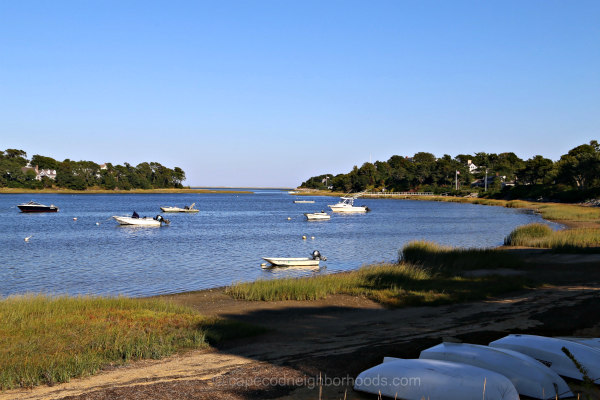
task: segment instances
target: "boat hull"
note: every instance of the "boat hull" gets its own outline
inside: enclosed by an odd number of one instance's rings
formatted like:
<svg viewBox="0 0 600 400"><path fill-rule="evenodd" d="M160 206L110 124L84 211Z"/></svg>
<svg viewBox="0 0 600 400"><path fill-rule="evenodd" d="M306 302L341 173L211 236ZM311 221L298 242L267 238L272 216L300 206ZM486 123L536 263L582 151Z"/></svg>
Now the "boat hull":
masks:
<svg viewBox="0 0 600 400"><path fill-rule="evenodd" d="M137 218L118 216L112 216L120 225L131 226L159 227L161 226L161 222L147 217L141 218Z"/></svg>
<svg viewBox="0 0 600 400"><path fill-rule="evenodd" d="M316 260L311 258L273 258L263 257L263 259L269 263L274 266L288 267L295 266L314 267L318 267L320 260Z"/></svg>
<svg viewBox="0 0 600 400"><path fill-rule="evenodd" d="M160 207L161 210L166 213L198 213L199 211L200 210L194 209L188 209L176 207Z"/></svg>
<svg viewBox="0 0 600 400"><path fill-rule="evenodd" d="M355 380L354 389L372 394L407 400L419 400L423 399L436 400L481 400L485 391L485 400L518 400L519 396L514 386L509 379L495 372L464 364L434 360L410 359L392 359L386 358L383 363L367 370L362 372Z"/></svg>
<svg viewBox="0 0 600 400"><path fill-rule="evenodd" d="M305 213L304 215L306 216L307 220L328 220L332 217L331 216L325 213Z"/></svg>
<svg viewBox="0 0 600 400"><path fill-rule="evenodd" d="M42 213L57 212L59 211L58 207L52 206L35 206L21 205L16 206L19 208L22 213Z"/></svg>
<svg viewBox="0 0 600 400"><path fill-rule="evenodd" d="M292 201L296 204L311 204L316 202L313 200L294 200L296 201Z"/></svg>
<svg viewBox="0 0 600 400"><path fill-rule="evenodd" d="M594 382L600 382L600 350L594 348L577 342L555 338L532 335L509 335L505 337L490 343L489 346L513 350L525 354L538 360L560 375L579 380L583 380L583 376L572 361L562 350L563 347L568 349L569 351L582 366L587 369L588 375Z"/></svg>
<svg viewBox="0 0 600 400"><path fill-rule="evenodd" d="M531 357L515 351L472 344L454 343L444 343L422 351L419 359L441 360L466 364L496 372L508 378L513 384L519 394L539 399L553 399L557 397L571 397L573 394L567 384L560 376L540 362Z"/></svg>
<svg viewBox="0 0 600 400"><path fill-rule="evenodd" d="M363 206L344 206L332 205L328 205L328 207L333 211L331 212L344 213L366 213L367 211L367 207Z"/></svg>

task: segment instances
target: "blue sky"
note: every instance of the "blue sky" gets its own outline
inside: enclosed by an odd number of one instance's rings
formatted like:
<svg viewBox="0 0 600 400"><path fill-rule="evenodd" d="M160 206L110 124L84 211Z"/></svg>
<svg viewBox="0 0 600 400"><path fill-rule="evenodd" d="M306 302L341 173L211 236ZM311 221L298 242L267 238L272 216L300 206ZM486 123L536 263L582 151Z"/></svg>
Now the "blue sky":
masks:
<svg viewBox="0 0 600 400"><path fill-rule="evenodd" d="M573 147L600 137L600 1L258 1L36 1L0 1L0 149L19 148L32 154L115 163L153 161L186 170L189 185L250 186L295 186L314 174L348 172L353 165L423 151L454 156L461 153L513 151L525 159L537 154L556 159Z"/></svg>

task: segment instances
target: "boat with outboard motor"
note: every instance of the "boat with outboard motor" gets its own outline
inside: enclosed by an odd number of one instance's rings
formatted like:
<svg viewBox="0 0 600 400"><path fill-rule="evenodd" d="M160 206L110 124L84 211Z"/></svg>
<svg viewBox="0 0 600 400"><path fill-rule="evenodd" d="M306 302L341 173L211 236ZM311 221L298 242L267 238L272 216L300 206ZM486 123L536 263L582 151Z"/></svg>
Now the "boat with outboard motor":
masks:
<svg viewBox="0 0 600 400"><path fill-rule="evenodd" d="M161 206L160 209L164 212L174 213L178 212L183 213L198 213L199 211L200 210L194 208L195 204L196 203L192 203L190 206L186 206L183 208L172 206Z"/></svg>
<svg viewBox="0 0 600 400"><path fill-rule="evenodd" d="M163 224L169 225L171 222L160 215L157 215L153 218L147 217L141 217L134 211L133 215L129 217L127 216L113 216L112 218L116 220L120 225L132 226L136 226L159 227Z"/></svg>
<svg viewBox="0 0 600 400"><path fill-rule="evenodd" d="M53 212L57 212L59 211L58 207L57 207L52 204L49 206L39 203L32 201L28 201L30 202L17 205L18 208L24 213L30 213Z"/></svg>
<svg viewBox="0 0 600 400"><path fill-rule="evenodd" d="M363 205L361 206L355 206L354 202L359 196L360 198L361 192L353 196L345 196L341 197L339 203L332 205L327 205L333 212L346 213L362 213L372 211L368 207Z"/></svg>
<svg viewBox="0 0 600 400"><path fill-rule="evenodd" d="M298 266L305 266L314 267L319 266L320 260L326 261L328 259L322 255L318 250L314 250L311 255L311 257L289 258L263 257L263 259L271 264L271 266L287 267Z"/></svg>

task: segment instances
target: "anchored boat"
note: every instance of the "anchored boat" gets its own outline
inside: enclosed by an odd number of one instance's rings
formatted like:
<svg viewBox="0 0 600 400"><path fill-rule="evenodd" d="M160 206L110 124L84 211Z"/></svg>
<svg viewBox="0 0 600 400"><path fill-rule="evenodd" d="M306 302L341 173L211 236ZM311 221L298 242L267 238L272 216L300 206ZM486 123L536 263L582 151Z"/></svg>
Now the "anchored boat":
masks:
<svg viewBox="0 0 600 400"><path fill-rule="evenodd" d="M181 212L182 213L195 213L199 212L199 210L194 208L195 204L196 203L192 203L190 206L186 206L183 208L171 206L162 206L160 207L163 212L177 213Z"/></svg>
<svg viewBox="0 0 600 400"><path fill-rule="evenodd" d="M304 214L309 221L312 220L328 220L332 217L330 215L322 211L321 212L311 213L304 213Z"/></svg>
<svg viewBox="0 0 600 400"><path fill-rule="evenodd" d="M146 217L140 218L138 214L134 211L133 215L131 217L125 216L112 216L120 225L137 226L155 227L159 227L163 224L170 224L170 221L164 218L160 215L155 216L154 218Z"/></svg>
<svg viewBox="0 0 600 400"><path fill-rule="evenodd" d="M328 205L333 212L348 213L363 213L371 210L366 206L355 206L354 201L361 195L357 193L357 195L350 197L345 196L340 198L340 201L336 204L332 205Z"/></svg>
<svg viewBox="0 0 600 400"><path fill-rule="evenodd" d="M53 204L49 206L45 205L33 201L29 201L31 202L20 204L17 207L24 213L30 213L53 212L57 212L59 211L58 207L54 206Z"/></svg>
<svg viewBox="0 0 600 400"><path fill-rule="evenodd" d="M263 259L271 264L271 266L287 267L298 266L304 266L315 267L319 266L320 260L326 261L328 259L326 257L322 256L318 250L314 250L310 257L296 258L287 258L267 257L263 257Z"/></svg>

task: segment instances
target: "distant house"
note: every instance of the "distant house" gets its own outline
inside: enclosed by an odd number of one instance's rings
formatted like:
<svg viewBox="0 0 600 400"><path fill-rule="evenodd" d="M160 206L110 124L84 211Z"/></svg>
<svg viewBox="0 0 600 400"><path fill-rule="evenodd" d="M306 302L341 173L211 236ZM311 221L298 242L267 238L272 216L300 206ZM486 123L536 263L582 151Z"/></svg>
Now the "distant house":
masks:
<svg viewBox="0 0 600 400"><path fill-rule="evenodd" d="M467 163L468 169L469 167L469 172L473 174L477 169L478 168L474 163L473 165L472 160L468 160Z"/></svg>
<svg viewBox="0 0 600 400"><path fill-rule="evenodd" d="M22 167L21 170L23 173L27 173L29 171L33 171L36 175L35 179L39 181L41 181L44 176L50 179L55 180L56 178L56 170L48 169L42 169L40 170L37 165L33 168L29 163L26 167Z"/></svg>
<svg viewBox="0 0 600 400"><path fill-rule="evenodd" d="M107 170L107 165L108 164L104 163L100 165L100 170Z"/></svg>

